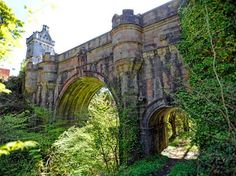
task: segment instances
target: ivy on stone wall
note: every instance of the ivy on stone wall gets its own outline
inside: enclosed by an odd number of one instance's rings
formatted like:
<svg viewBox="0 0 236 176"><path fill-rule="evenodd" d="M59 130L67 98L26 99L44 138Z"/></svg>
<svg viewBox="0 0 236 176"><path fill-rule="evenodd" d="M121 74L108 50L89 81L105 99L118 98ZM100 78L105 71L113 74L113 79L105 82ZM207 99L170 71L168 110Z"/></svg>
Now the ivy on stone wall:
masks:
<svg viewBox="0 0 236 176"><path fill-rule="evenodd" d="M236 91L236 27L236 3L232 0L188 0L180 9L180 18L182 30L182 37L179 45L179 49L184 59L185 64L189 72L189 81L190 85L187 90L184 88L179 90L176 99L177 103L188 112L191 117L197 123L197 130L195 140L199 147L201 152L199 160L201 172L210 173L214 175L227 175L236 174L236 139L235 141L236 133Z"/></svg>
<svg viewBox="0 0 236 176"><path fill-rule="evenodd" d="M139 158L140 153L139 153L141 148L138 140L139 136L139 128L137 109L136 101L135 96L129 95L132 94L130 91L128 95L123 95L123 100L124 104L122 107L118 107L119 111L120 125L120 139L119 144L120 156L120 160L121 164L127 165L132 164L135 160Z"/></svg>

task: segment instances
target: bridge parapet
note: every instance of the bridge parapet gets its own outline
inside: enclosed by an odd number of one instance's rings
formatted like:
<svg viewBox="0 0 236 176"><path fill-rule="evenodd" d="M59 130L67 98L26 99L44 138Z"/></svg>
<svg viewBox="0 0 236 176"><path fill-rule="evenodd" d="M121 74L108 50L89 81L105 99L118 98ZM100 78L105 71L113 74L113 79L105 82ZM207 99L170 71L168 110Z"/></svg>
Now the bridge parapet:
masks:
<svg viewBox="0 0 236 176"><path fill-rule="evenodd" d="M111 43L111 39L110 32L107 32L84 43L69 50L62 53L58 55L58 59L59 61L63 61L65 60L73 57L76 56L81 49L84 49L88 51L91 51L95 49L106 45L110 43Z"/></svg>
<svg viewBox="0 0 236 176"><path fill-rule="evenodd" d="M174 0L162 5L142 14L142 23L143 27L149 26L150 25L161 21L171 17L177 15L178 10L179 6L179 1L181 0Z"/></svg>

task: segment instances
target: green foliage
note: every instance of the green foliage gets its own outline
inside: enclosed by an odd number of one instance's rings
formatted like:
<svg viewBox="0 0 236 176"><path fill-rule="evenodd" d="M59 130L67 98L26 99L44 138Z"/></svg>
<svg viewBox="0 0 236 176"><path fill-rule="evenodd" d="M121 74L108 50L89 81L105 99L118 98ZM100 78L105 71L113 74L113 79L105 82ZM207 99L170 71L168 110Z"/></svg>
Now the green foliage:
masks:
<svg viewBox="0 0 236 176"><path fill-rule="evenodd" d="M4 144L4 143L16 140L20 140L19 137L21 137L22 131L23 133L25 129L26 131L26 123L27 121L26 114L30 113L27 111L22 113L21 113L17 115L13 115L13 114L6 115L0 118L0 132L1 136L0 140L0 144Z"/></svg>
<svg viewBox="0 0 236 176"><path fill-rule="evenodd" d="M33 141L24 141L26 142L18 141L13 141L15 142L10 142L0 147L0 156L3 155L9 155L11 151L12 152L18 150L22 150L26 148L31 148L36 146L37 144L37 142Z"/></svg>
<svg viewBox="0 0 236 176"><path fill-rule="evenodd" d="M120 172L116 175L123 176L144 176L149 175L158 170L162 168L166 163L168 158L163 156L159 156L153 156L136 162L130 166L128 167L123 167L121 166Z"/></svg>
<svg viewBox="0 0 236 176"><path fill-rule="evenodd" d="M139 121L138 117L137 106L134 102L136 102L135 99L132 103L132 99L137 97L133 96L132 97L132 92L129 92L129 95L123 95L123 99L124 105L118 107L119 113L120 122L119 137L120 158L122 164L127 164L127 165L131 164L137 159L140 157L139 153L141 148L140 143L138 140L139 138Z"/></svg>
<svg viewBox="0 0 236 176"><path fill-rule="evenodd" d="M45 172L52 175L92 175L105 174L105 175L114 173L118 168L119 163L118 152L118 127L119 123L114 101L115 100L111 101L111 97L110 93L105 91L106 92L101 92L92 99L89 108L89 119L82 128L72 127L63 133L53 145L51 151L49 158L50 161L48 166L45 167Z"/></svg>
<svg viewBox="0 0 236 176"><path fill-rule="evenodd" d="M1 156L0 163L0 173L4 175L12 175L10 176L19 175L36 175L42 167L43 158L45 157L51 145L57 137L61 134L64 129L60 127L61 125L57 123L52 125L52 124L43 123L40 120L40 128L36 127L39 124L31 123L37 121L36 119L45 119L45 116L50 117L47 111L37 107L33 107L20 113L14 114L9 114L1 116L0 121L0 145L7 143L3 148L8 150L23 149L23 150L12 151L10 155L5 155ZM33 148L27 148L33 143L29 141L35 141L39 144ZM24 143L20 142L9 142L12 141L19 141L17 140L25 141Z"/></svg>
<svg viewBox="0 0 236 176"><path fill-rule="evenodd" d="M94 171L93 172L94 167L97 168L100 166L100 163L98 164L93 156L95 157L96 156L96 152L92 149L92 141L91 136L87 133L85 128L80 128L72 127L67 130L67 131L63 133L53 145L53 147L50 153L50 162L46 169L45 167L46 172L50 174L48 175L71 175L75 174L80 175L89 175L89 173L93 173Z"/></svg>
<svg viewBox="0 0 236 176"><path fill-rule="evenodd" d="M5 86L12 92L10 94L0 93L0 115L3 115L11 113L13 114L24 111L26 109L30 109L29 105L25 100L23 95L22 94L23 75L21 75L17 77L10 77L7 82L4 82Z"/></svg>
<svg viewBox="0 0 236 176"><path fill-rule="evenodd" d="M202 149L201 152L200 158L199 158L201 166L201 170L207 173L213 173L216 175L235 175L236 173L236 165L235 156L236 158L235 152L236 142L235 138L236 134L234 134L220 131L216 134L213 134L213 140L212 138L208 147Z"/></svg>
<svg viewBox="0 0 236 176"><path fill-rule="evenodd" d="M169 141L168 145L171 146L185 146L187 148L191 146L192 145L191 142L194 135L194 132L193 131L189 131L187 132L183 132L179 134L178 135L177 137L170 141Z"/></svg>
<svg viewBox="0 0 236 176"><path fill-rule="evenodd" d="M88 121L88 126L87 124L88 131L93 137L93 144L94 142L96 148L101 156L100 161L101 159L105 163L106 171L110 173L115 171L118 169L119 163L119 135L118 137L119 131L119 121L116 106L112 96L109 91L104 91L106 92L100 92L100 94L96 95L90 103L89 107L90 117L90 121Z"/></svg>
<svg viewBox="0 0 236 176"><path fill-rule="evenodd" d="M187 160L189 161L185 161L177 163L172 167L170 173L169 172L168 176L191 176L196 175L197 171L196 165L196 161L194 160Z"/></svg>
<svg viewBox="0 0 236 176"><path fill-rule="evenodd" d="M180 10L180 18L182 29L182 39L179 45L179 49L184 59L187 68L189 72L189 85L185 88L179 90L175 100L190 116L197 126L197 129L194 141L200 148L201 154L199 158L200 169L202 173L204 169L207 174L220 175L230 175L235 174L236 142L235 140L236 136L235 128L236 124L236 113L235 109L236 99L235 95L236 85L236 34L236 26L235 22L236 10L236 5L232 0L222 1L223 0L215 1L209 0L199 1L189 0Z"/></svg>
<svg viewBox="0 0 236 176"><path fill-rule="evenodd" d="M0 60L14 47L17 45L17 39L21 36L23 24L23 22L22 22L16 18L11 9L7 6L3 0L0 0L0 49L1 47L0 54Z"/></svg>
<svg viewBox="0 0 236 176"><path fill-rule="evenodd" d="M23 22L17 19L10 8L9 8L3 0L0 0L0 49L0 61L10 52L17 44L17 39L19 39L21 35L22 32ZM11 90L7 89L5 85L2 83L0 83L0 94L3 93L7 93L7 94L11 93Z"/></svg>
<svg viewBox="0 0 236 176"><path fill-rule="evenodd" d="M0 83L0 93L3 93L1 92L6 93L8 94L12 92L8 89L6 87L3 83Z"/></svg>

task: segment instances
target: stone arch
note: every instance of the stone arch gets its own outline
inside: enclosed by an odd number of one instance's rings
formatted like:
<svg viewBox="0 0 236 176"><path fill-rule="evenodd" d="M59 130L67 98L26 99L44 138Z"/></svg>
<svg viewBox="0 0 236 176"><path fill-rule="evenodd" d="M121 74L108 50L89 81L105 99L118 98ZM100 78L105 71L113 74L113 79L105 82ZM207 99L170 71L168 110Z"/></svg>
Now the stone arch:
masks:
<svg viewBox="0 0 236 176"><path fill-rule="evenodd" d="M176 113L179 109L173 106L168 106L167 102L161 99L158 100L149 105L145 112L143 113L143 117L141 127L141 138L143 149L144 154L147 155L157 154L161 153L168 145L169 139L167 128L168 129L167 125L168 123L171 125L172 129L172 134L176 136L176 131L175 120L173 123L173 116L177 116L176 115Z"/></svg>
<svg viewBox="0 0 236 176"><path fill-rule="evenodd" d="M107 87L110 91L112 94L116 102L116 99L114 95L114 91L111 91L111 86L107 83L109 83L107 78L106 78L102 75L96 72L84 71L84 74L81 76L80 74L76 74L72 76L64 83L56 101L56 105L55 112L56 116L62 117L63 119L72 120L76 120L76 117L75 119L77 113L86 113L89 105L90 101L97 91L98 91L103 87Z"/></svg>

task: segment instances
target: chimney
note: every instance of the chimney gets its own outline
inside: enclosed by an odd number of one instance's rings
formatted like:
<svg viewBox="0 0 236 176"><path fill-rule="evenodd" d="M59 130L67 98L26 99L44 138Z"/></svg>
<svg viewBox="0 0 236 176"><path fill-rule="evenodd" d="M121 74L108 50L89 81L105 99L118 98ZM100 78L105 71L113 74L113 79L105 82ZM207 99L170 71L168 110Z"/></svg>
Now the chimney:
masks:
<svg viewBox="0 0 236 176"><path fill-rule="evenodd" d="M47 25L43 25L43 31L49 31L49 27Z"/></svg>

